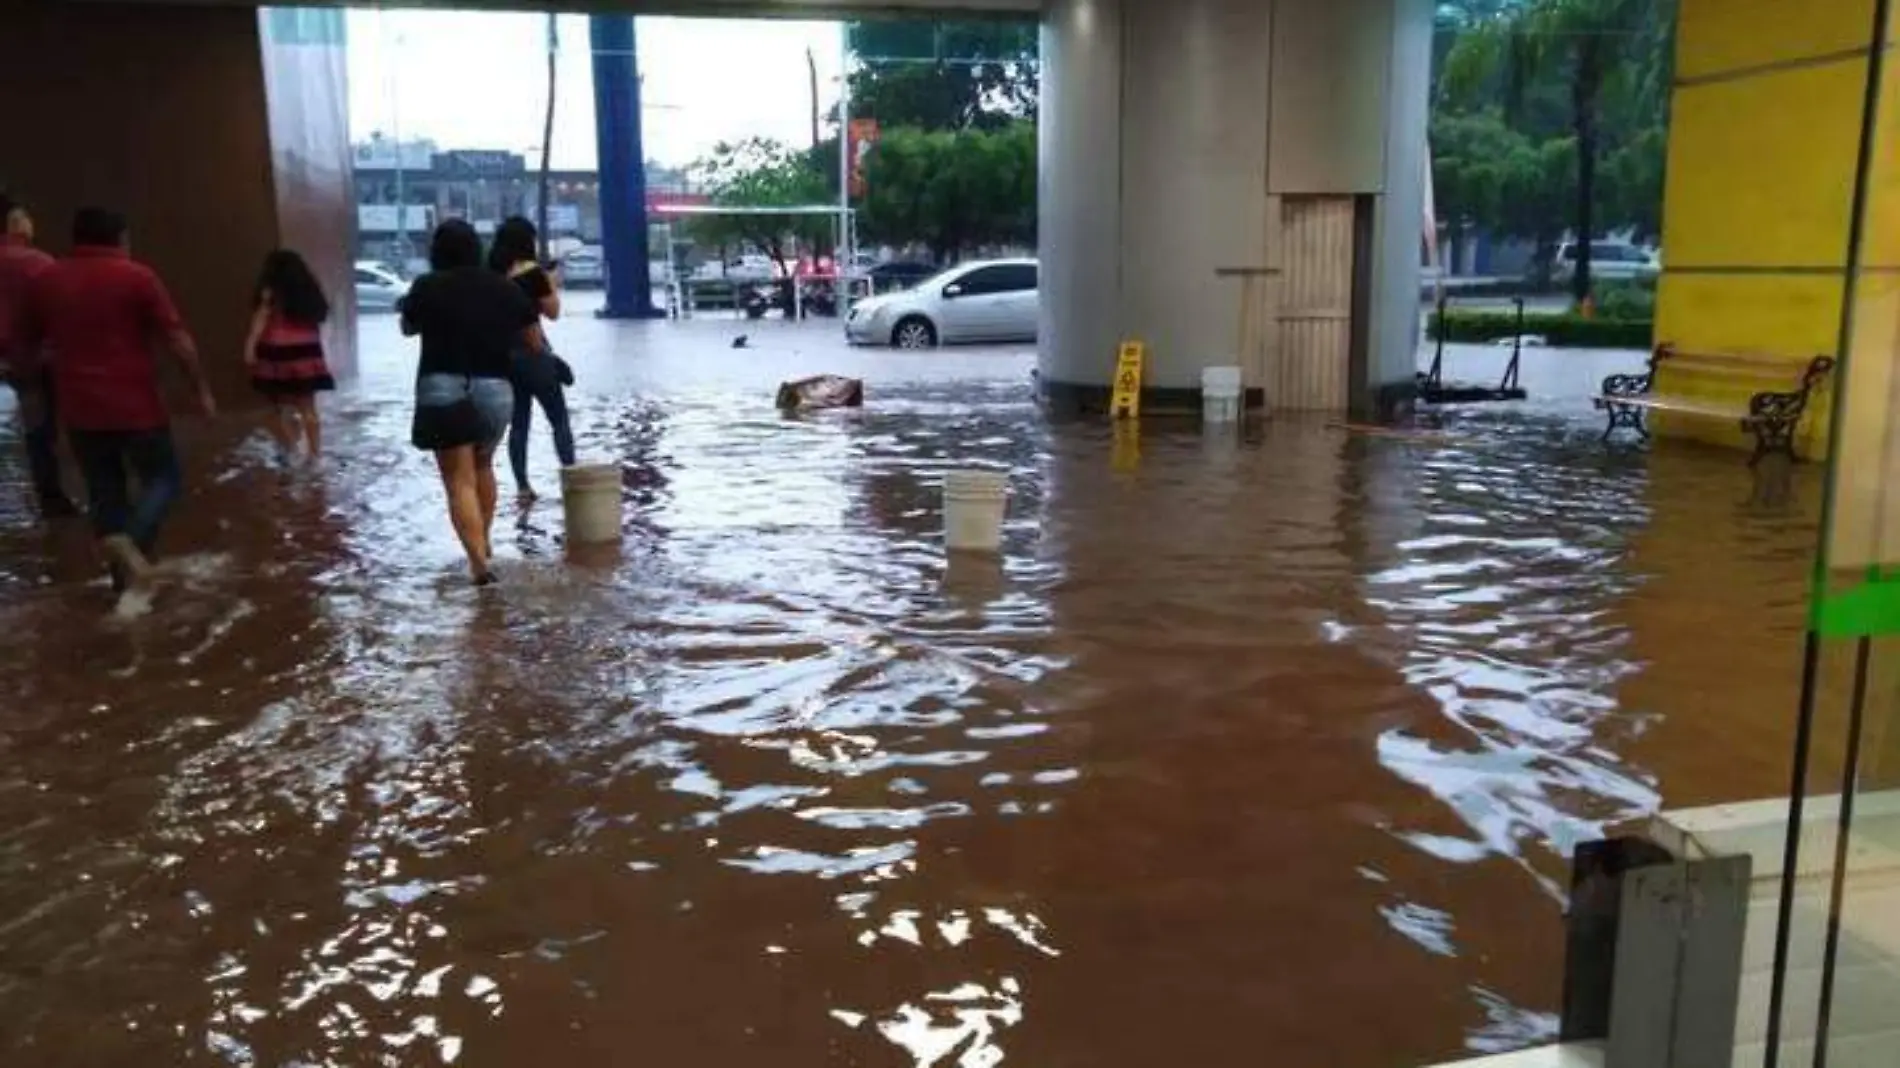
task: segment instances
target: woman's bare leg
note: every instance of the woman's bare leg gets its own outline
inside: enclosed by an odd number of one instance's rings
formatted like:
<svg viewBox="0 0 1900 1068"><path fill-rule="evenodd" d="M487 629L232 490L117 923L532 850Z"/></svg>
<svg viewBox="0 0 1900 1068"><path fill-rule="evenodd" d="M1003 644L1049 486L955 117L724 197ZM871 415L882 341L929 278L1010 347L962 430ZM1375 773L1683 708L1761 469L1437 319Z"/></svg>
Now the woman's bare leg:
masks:
<svg viewBox="0 0 1900 1068"><path fill-rule="evenodd" d="M483 453L477 453L474 459L474 473L482 523L482 541L485 559L492 558L492 528L498 505L498 488L493 467L493 450Z"/></svg>
<svg viewBox="0 0 1900 1068"><path fill-rule="evenodd" d="M321 424L314 394L299 396L296 400L296 409L302 424L302 430L308 458L314 460L321 456Z"/></svg>
<svg viewBox="0 0 1900 1068"><path fill-rule="evenodd" d="M294 456L296 449L296 434L291 424L292 403L287 400L273 399L268 420L268 428L279 449L280 457L287 461Z"/></svg>
<svg viewBox="0 0 1900 1068"><path fill-rule="evenodd" d="M486 540L483 531L481 503L478 497L474 449L467 445L435 452L438 466L445 490L451 522L467 556L472 579L479 583L489 580L489 572Z"/></svg>

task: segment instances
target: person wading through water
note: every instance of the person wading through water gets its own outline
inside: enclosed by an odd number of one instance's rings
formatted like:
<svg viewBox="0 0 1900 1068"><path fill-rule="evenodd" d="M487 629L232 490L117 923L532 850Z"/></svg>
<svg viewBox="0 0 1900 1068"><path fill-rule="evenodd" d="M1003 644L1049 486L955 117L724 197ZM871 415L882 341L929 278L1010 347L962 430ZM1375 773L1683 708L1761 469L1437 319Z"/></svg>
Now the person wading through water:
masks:
<svg viewBox="0 0 1900 1068"><path fill-rule="evenodd" d="M575 465L576 455L564 388L572 383L571 371L546 343L544 330L537 323L539 345L519 344L512 356L513 409L508 442L509 460L519 496L529 500L535 496L528 474L528 450L534 405L539 404L551 427L558 461L564 468ZM537 232L530 220L516 215L503 221L497 228L488 259L489 269L510 279L534 303L542 317L551 321L558 318L562 304L551 273L536 261Z"/></svg>
<svg viewBox="0 0 1900 1068"><path fill-rule="evenodd" d="M21 338L29 345L41 345L52 354L53 380L71 446L87 485L92 526L110 565L116 590L145 580L164 521L182 489L182 476L153 351L156 342L187 372L204 415L214 415L217 409L193 340L157 273L130 257L127 223L117 212L86 207L75 214L71 254L35 276L29 287Z"/></svg>
<svg viewBox="0 0 1900 1068"><path fill-rule="evenodd" d="M455 218L438 225L430 246L431 271L417 279L400 304L402 334L421 338L411 444L434 454L445 490L450 519L467 557L471 580L480 587L493 583L491 530L498 500L492 459L513 414L512 355L518 346L539 346L539 311L516 284L483 267L481 242L471 224Z"/></svg>
<svg viewBox="0 0 1900 1068"><path fill-rule="evenodd" d="M54 264L54 258L34 247L34 223L27 208L0 192L0 377L14 390L19 405L31 481L44 519L74 517L79 511L63 489L57 448L58 424L51 365L41 352L18 342L28 287L34 277Z"/></svg>

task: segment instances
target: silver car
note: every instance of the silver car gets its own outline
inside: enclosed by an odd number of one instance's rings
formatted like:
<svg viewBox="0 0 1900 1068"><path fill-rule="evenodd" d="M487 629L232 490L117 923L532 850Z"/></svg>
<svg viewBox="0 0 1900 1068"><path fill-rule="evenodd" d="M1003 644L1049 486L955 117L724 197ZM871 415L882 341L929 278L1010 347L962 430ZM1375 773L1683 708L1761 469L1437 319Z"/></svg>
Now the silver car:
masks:
<svg viewBox="0 0 1900 1068"><path fill-rule="evenodd" d="M1619 241L1591 241L1591 275L1597 280L1654 280L1661 272L1660 253ZM1579 252L1577 242L1566 241L1559 248L1554 263L1553 278L1560 283L1567 283L1575 276Z"/></svg>
<svg viewBox="0 0 1900 1068"><path fill-rule="evenodd" d="M374 261L357 261L354 265L354 287L357 307L360 312L390 312L395 310L398 303L408 290L408 284L386 266Z"/></svg>
<svg viewBox="0 0 1900 1068"><path fill-rule="evenodd" d="M1033 258L972 262L943 271L906 291L862 299L852 306L845 323L846 338L853 344L888 345L904 349L920 349L956 343L1033 341L1036 337L1039 311L1038 264Z"/></svg>
<svg viewBox="0 0 1900 1068"><path fill-rule="evenodd" d="M605 282L605 268L603 251L598 246L585 246L566 253L559 261L561 280L564 285L577 288L603 286Z"/></svg>

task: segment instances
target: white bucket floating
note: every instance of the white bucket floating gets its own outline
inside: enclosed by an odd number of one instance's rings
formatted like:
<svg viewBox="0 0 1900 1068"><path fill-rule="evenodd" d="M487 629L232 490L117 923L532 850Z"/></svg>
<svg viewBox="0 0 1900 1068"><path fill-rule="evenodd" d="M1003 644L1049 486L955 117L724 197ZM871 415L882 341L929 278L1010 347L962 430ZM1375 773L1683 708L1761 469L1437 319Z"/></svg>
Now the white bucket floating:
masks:
<svg viewBox="0 0 1900 1068"><path fill-rule="evenodd" d="M561 478L566 541L570 545L598 544L619 541L622 532L621 475L618 466L610 464L582 464L561 469Z"/></svg>
<svg viewBox="0 0 1900 1068"><path fill-rule="evenodd" d="M943 499L946 546L950 551L995 552L1000 549L1003 518L1008 494L1008 479L1005 473L979 470L959 470L948 473L944 484Z"/></svg>
<svg viewBox="0 0 1900 1068"><path fill-rule="evenodd" d="M1243 389L1241 368L1237 366L1216 366L1204 368L1202 375L1203 420L1207 423L1228 423L1238 421L1240 417Z"/></svg>

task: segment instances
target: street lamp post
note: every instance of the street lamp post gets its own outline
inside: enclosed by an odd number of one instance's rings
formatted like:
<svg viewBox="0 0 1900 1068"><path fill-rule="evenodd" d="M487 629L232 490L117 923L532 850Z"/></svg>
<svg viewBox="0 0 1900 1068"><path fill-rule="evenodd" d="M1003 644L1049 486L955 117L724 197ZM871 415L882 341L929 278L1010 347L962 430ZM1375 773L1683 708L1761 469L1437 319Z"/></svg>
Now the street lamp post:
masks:
<svg viewBox="0 0 1900 1068"><path fill-rule="evenodd" d="M840 87L839 120L840 162L840 209L838 219L839 240L834 267L842 280L847 266L853 262L854 240L851 223L851 184L853 157L850 132L851 113L850 60L850 24L842 21L839 25L841 42L839 83Z"/></svg>
<svg viewBox="0 0 1900 1068"><path fill-rule="evenodd" d="M404 39L400 31L391 39L387 31L386 13L379 9L378 14L379 36L383 39L385 90L391 102L391 120L394 149L395 246L404 272L408 269L411 251L406 223L405 166L401 121L400 96L397 84L397 63L391 60L391 43L399 50Z"/></svg>

